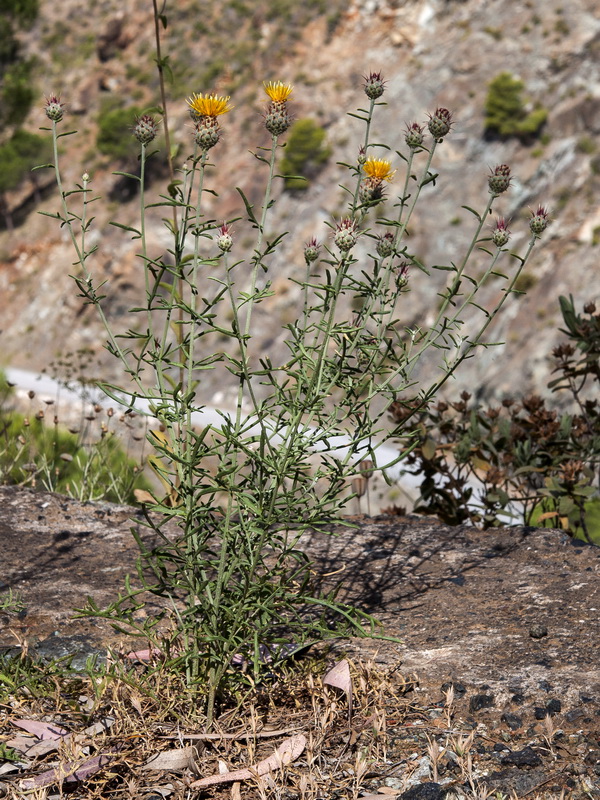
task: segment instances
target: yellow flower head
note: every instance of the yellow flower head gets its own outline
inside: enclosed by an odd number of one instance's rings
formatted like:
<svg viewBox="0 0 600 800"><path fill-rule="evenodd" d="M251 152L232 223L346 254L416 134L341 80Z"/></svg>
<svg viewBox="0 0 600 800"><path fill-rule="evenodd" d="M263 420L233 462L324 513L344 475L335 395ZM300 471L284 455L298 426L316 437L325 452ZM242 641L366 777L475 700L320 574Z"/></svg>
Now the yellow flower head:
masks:
<svg viewBox="0 0 600 800"><path fill-rule="evenodd" d="M215 117L229 112L234 107L229 104L230 97L217 96L216 94L208 94L204 97L201 92L200 94L194 94L186 100L192 112L195 112L198 116Z"/></svg>
<svg viewBox="0 0 600 800"><path fill-rule="evenodd" d="M270 81L262 83L266 93L273 102L284 102L288 100L294 87L290 84L285 84L280 81Z"/></svg>
<svg viewBox="0 0 600 800"><path fill-rule="evenodd" d="M381 180L392 181L396 171L391 169L391 162L383 159L377 159L370 156L363 165L363 169L366 175L370 178Z"/></svg>

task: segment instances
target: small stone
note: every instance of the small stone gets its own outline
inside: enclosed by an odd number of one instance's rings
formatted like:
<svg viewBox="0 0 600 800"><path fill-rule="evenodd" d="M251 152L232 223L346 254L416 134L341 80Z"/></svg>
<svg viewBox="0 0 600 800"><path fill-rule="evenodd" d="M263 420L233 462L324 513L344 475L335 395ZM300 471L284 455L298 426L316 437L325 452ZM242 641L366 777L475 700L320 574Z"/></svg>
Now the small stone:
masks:
<svg viewBox="0 0 600 800"><path fill-rule="evenodd" d="M550 700L546 703L546 708L549 714L553 715L561 712L562 708L561 702L558 699L554 698Z"/></svg>
<svg viewBox="0 0 600 800"><path fill-rule="evenodd" d="M511 698L511 702L517 705L521 705L525 702L525 698L524 694L520 693L515 693Z"/></svg>
<svg viewBox="0 0 600 800"><path fill-rule="evenodd" d="M494 694L478 694L471 697L469 703L469 709L472 713L480 710L486 708L492 707L494 704Z"/></svg>
<svg viewBox="0 0 600 800"><path fill-rule="evenodd" d="M541 680L538 685L538 687L544 691L548 692L552 690L552 685L546 680Z"/></svg>
<svg viewBox="0 0 600 800"><path fill-rule="evenodd" d="M533 767L541 765L542 762L540 756L529 746L527 746L521 750L512 752L501 758L501 764L512 765L519 767L529 766Z"/></svg>
<svg viewBox="0 0 600 800"><path fill-rule="evenodd" d="M511 730L515 730L519 729L522 725L522 719L519 715L508 712L504 712L501 717L501 721L505 723Z"/></svg>
<svg viewBox="0 0 600 800"><path fill-rule="evenodd" d="M402 794L400 796L400 800L442 800L445 792L443 788L440 784L433 782L426 782L411 788Z"/></svg>
<svg viewBox="0 0 600 800"><path fill-rule="evenodd" d="M392 789L400 789L404 786L404 782L402 779L394 777L389 777L384 780L384 785Z"/></svg>
<svg viewBox="0 0 600 800"><path fill-rule="evenodd" d="M580 719L586 714L582 709L576 708L566 712L564 717L566 722L573 723Z"/></svg>
<svg viewBox="0 0 600 800"><path fill-rule="evenodd" d="M494 744L493 749L494 752L510 752L510 748L505 744L501 742L498 742Z"/></svg>
<svg viewBox="0 0 600 800"><path fill-rule="evenodd" d="M543 638L548 635L548 630L546 626L541 624L535 624L530 627L529 632L530 637L534 639L539 639Z"/></svg>
<svg viewBox="0 0 600 800"><path fill-rule="evenodd" d="M461 698L467 691L465 686L461 683L452 681L449 681L442 684L441 689L444 694L451 688L453 688L455 697Z"/></svg>
<svg viewBox="0 0 600 800"><path fill-rule="evenodd" d="M549 716L549 712L547 711L546 707L534 707L534 716L536 720L542 720L546 718L546 716Z"/></svg>

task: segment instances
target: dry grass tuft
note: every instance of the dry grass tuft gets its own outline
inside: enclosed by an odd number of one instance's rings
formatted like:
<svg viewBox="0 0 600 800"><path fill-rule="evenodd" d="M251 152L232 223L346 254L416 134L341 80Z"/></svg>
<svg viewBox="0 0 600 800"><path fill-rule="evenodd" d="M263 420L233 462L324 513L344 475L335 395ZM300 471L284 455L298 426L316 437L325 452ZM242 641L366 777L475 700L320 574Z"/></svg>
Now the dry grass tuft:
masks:
<svg viewBox="0 0 600 800"><path fill-rule="evenodd" d="M485 783L490 772L480 745L490 742L489 732L467 727L458 717L452 690L435 706L415 703L416 678L403 675L398 668L382 669L371 661L337 663L336 677L346 675L351 682L349 695L342 680L331 686L327 678L332 665L323 657L302 660L251 691L242 692L224 703L210 732L178 675L123 662L89 676L39 676L16 691L0 695L0 758L12 754L15 760L0 768L0 794L9 800L71 798L147 800L160 797L187 800L198 797L257 800L393 798L425 781L443 784L447 800L511 800L518 797L556 799L585 797L583 777L579 793L560 790L556 764L552 763L553 780L520 796L508 786L504 792ZM554 761L557 732L547 721L540 729L540 751ZM46 726L46 731L24 732L22 721ZM50 737L58 731L63 733L56 742Z"/></svg>

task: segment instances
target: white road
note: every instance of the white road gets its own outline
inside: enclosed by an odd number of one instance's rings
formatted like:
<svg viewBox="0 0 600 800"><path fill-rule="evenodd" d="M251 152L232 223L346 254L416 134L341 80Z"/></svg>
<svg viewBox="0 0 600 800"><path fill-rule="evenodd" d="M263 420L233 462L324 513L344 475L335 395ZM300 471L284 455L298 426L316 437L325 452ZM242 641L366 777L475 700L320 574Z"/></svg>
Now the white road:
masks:
<svg viewBox="0 0 600 800"><path fill-rule="evenodd" d="M4 371L9 382L14 385L15 391L21 400L26 400L29 392L34 392L37 399L41 401L50 400L60 404L61 409L67 406L78 412L81 408L83 387L73 384L73 388L69 388L47 375L17 368L7 367ZM386 469L387 478L394 482L402 497L398 499L401 504L412 504L418 495L419 480L414 476L405 473L398 463ZM193 413L193 424L201 427L212 426L218 429L223 423L223 413L232 415L231 411L205 406L201 411ZM381 444L375 448L378 469L394 462L398 456L398 449L391 444ZM85 386L86 400L90 405L98 404L104 408L115 407L115 402L101 391ZM331 447L339 451L342 456L350 444L350 440L344 433L328 439ZM149 415L149 404L147 400L138 399L133 407L142 414ZM383 479L377 480L379 492L384 490Z"/></svg>

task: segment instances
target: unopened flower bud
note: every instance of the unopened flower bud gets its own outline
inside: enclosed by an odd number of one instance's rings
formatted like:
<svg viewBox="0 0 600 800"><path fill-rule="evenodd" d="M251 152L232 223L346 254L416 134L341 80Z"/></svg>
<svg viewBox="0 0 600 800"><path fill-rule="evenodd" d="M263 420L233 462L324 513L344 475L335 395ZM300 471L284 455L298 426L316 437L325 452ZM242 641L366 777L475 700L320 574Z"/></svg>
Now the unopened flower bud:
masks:
<svg viewBox="0 0 600 800"><path fill-rule="evenodd" d="M396 275L396 286L399 291L405 287L408 283L408 278L409 266L410 266L408 262L403 262L395 269Z"/></svg>
<svg viewBox="0 0 600 800"><path fill-rule="evenodd" d="M440 107L436 109L435 113L430 116L428 127L431 134L436 140L442 140L450 131L452 123L452 114L448 109Z"/></svg>
<svg viewBox="0 0 600 800"><path fill-rule="evenodd" d="M158 127L155 119L149 115L142 115L136 119L136 122L133 131L135 138L142 144L146 145L152 142L156 136L158 131Z"/></svg>
<svg viewBox="0 0 600 800"><path fill-rule="evenodd" d="M376 250L378 254L381 258L385 258L389 256L393 253L394 249L394 236L391 232L387 232L378 239L376 246Z"/></svg>
<svg viewBox="0 0 600 800"><path fill-rule="evenodd" d="M500 248L505 246L508 242L510 237L510 231L504 218L498 218L498 219L492 233L492 240L495 245Z"/></svg>
<svg viewBox="0 0 600 800"><path fill-rule="evenodd" d="M496 166L488 177L489 190L494 195L498 195L504 192L509 188L511 179L510 174L510 167L504 163L500 165Z"/></svg>
<svg viewBox="0 0 600 800"><path fill-rule="evenodd" d="M361 145L359 148L359 154L357 160L357 161L360 166L363 166L367 160L366 152L365 147Z"/></svg>
<svg viewBox="0 0 600 800"><path fill-rule="evenodd" d="M542 206L538 206L537 210L533 213L529 225L531 232L536 236L538 236L546 229L550 222L549 216L546 208Z"/></svg>
<svg viewBox="0 0 600 800"><path fill-rule="evenodd" d="M223 222L223 224L218 228L217 245L222 252L229 252L233 246L232 230L230 226Z"/></svg>
<svg viewBox="0 0 600 800"><path fill-rule="evenodd" d="M416 122L414 122L407 125L407 129L405 135L405 141L407 145L411 150L415 150L422 146L424 139L424 133L423 135L424 128Z"/></svg>
<svg viewBox="0 0 600 800"><path fill-rule="evenodd" d="M317 238L312 237L305 245L304 252L304 257L307 264L308 265L318 259L320 246L316 239Z"/></svg>
<svg viewBox="0 0 600 800"><path fill-rule="evenodd" d="M367 76L363 76L365 81L364 88L365 93L369 99L375 100L376 99L383 95L385 88L385 83L380 72L372 72Z"/></svg>
<svg viewBox="0 0 600 800"><path fill-rule="evenodd" d="M334 242L343 254L349 252L356 243L358 236L358 227L356 221L349 218L345 218L338 223L334 237Z"/></svg>
<svg viewBox="0 0 600 800"><path fill-rule="evenodd" d="M51 95L46 98L45 112L47 117L52 121L57 122L61 121L63 117L64 104L60 102L60 97L56 95Z"/></svg>

